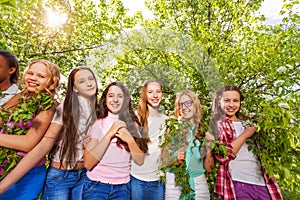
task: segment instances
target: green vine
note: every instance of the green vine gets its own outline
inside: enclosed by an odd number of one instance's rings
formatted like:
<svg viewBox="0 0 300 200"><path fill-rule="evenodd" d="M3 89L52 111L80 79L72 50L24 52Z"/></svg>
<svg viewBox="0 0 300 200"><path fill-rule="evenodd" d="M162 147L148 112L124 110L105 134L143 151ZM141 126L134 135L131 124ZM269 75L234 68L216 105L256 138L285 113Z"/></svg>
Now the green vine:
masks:
<svg viewBox="0 0 300 200"><path fill-rule="evenodd" d="M18 99L18 104L13 109L9 110L0 107L0 134L4 134L25 135L31 126L37 114L42 111L50 109L54 104L55 106L55 101L51 95L44 93L39 92L41 91L36 90L35 94L28 97L25 97ZM22 158L22 156L18 154L22 153L16 150L3 147L0 147L0 179L1 181L16 165Z"/></svg>
<svg viewBox="0 0 300 200"><path fill-rule="evenodd" d="M189 182L190 175L188 173L186 169L186 163L184 162L178 166L176 152L184 146L188 146L185 144L186 136L185 134L190 127L189 123L176 118L170 118L166 120L165 124L168 129L168 133L160 137L161 144L160 148L165 151L166 160L171 161L166 164L162 161L161 170L165 175L160 179L164 182L166 182L165 176L167 171L170 171L175 174L175 182L176 186L181 186L182 188L180 199L194 199L194 190L190 187Z"/></svg>

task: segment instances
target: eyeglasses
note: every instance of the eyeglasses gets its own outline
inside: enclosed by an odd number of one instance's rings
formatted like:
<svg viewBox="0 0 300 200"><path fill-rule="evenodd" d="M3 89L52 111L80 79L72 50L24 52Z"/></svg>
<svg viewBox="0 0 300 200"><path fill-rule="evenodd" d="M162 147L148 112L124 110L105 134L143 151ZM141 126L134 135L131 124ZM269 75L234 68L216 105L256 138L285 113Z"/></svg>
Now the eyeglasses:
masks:
<svg viewBox="0 0 300 200"><path fill-rule="evenodd" d="M179 104L182 109L183 107L184 104L186 107L191 107L193 104L193 100L186 100L188 101L180 102Z"/></svg>

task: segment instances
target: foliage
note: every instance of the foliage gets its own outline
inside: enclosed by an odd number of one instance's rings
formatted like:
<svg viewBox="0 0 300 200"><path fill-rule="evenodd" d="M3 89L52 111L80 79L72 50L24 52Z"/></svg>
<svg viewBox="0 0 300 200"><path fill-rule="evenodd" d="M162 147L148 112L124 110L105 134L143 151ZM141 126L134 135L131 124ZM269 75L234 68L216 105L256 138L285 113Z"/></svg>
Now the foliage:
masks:
<svg viewBox="0 0 300 200"><path fill-rule="evenodd" d="M166 114L172 110L176 92L186 89L191 89L200 97L202 105L210 112L211 103L214 91L226 84L233 84L239 86L247 100L242 105L244 115L254 116L252 120L256 120L260 131L251 139L260 144L260 150L250 145L260 158L268 173L274 175L283 190L299 191L299 176L291 176L293 172L298 172L299 158L300 130L299 125L299 95L300 79L299 75L300 47L299 14L292 12L293 7L300 3L296 1L286 2L281 12L287 14L281 23L274 25L268 25L264 23L265 17L256 13L261 4L262 0L250 1L245 0L239 1L202 1L190 0L183 1L147 0L148 9L154 11L155 19L142 21L139 29L129 31L127 30L105 49L98 49L94 55L100 54L103 56L95 66L101 65L101 79L108 82L115 80L123 82L134 95L134 99L138 101L138 92L145 79L157 79L162 82L165 93L162 107ZM203 117L203 125L208 124L211 118L209 114Z"/></svg>
<svg viewBox="0 0 300 200"><path fill-rule="evenodd" d="M164 91L162 110L167 114L173 109L176 92L186 89L191 89L198 95L205 110L202 126L208 129L213 93L223 84L233 84L239 86L246 98L242 106L244 114L252 117L257 123L259 130L250 142L250 146L259 156L269 173L275 176L287 198L287 193L300 193L299 161L300 131L299 125L300 113L299 107L300 67L300 15L292 11L300 2L296 0L286 1L281 11L284 17L281 23L266 26L264 16L257 13L263 0L220 0L216 1L180 0L147 0L146 4L154 13L155 19L143 20L140 14L130 17L126 16L126 11L119 0L100 0L98 5L89 0L55 1L51 0L46 3L42 0L12 1L0 1L0 48L11 50L19 59L23 67L30 59L47 58L60 66L63 74L67 75L70 69L74 66L86 64L92 67L99 77L100 90L112 81L116 80L125 84L133 95L134 105L138 102L139 91L143 82L148 79L157 79L162 82ZM50 27L45 17L45 7L67 14L67 21L59 27ZM139 22L139 29L128 30ZM260 148L255 148L254 143L259 143ZM9 6L1 2L12 2Z"/></svg>
<svg viewBox="0 0 300 200"><path fill-rule="evenodd" d="M188 146L186 137L188 136L187 132L188 132L191 126L187 121L181 120L181 118L169 117L165 122L165 126L167 130L167 134L160 137L161 144L160 147L163 152L163 160L166 162L162 162L161 169L165 176L161 176L161 180L166 183L166 172L168 171L175 174L175 182L177 186L179 185L182 187L180 199L194 199L194 190L190 187L189 182L190 176L187 171L187 167L185 162L179 165L177 162L177 151L184 146ZM201 149L201 155L202 153L206 154L207 149L202 147L210 146L212 150L220 155L227 156L227 150L224 144L222 144L218 141L209 141L204 137L203 130L205 130L204 126L201 126L199 131L204 138L201 139L203 143ZM214 177L211 178L214 179Z"/></svg>
<svg viewBox="0 0 300 200"><path fill-rule="evenodd" d="M164 176L160 178L164 182L166 182L165 177L167 171L175 174L175 182L176 186L181 186L181 192L180 199L184 199L186 196L189 199L193 199L193 189L190 187L189 182L190 176L186 169L186 165L184 161L181 165L177 163L177 156L176 152L185 145L184 141L187 140L184 138L188 135L185 134L191 125L187 122L173 117L169 117L165 122L165 126L167 127L168 133L160 137L161 144L160 147L164 153L162 154L166 157L162 159L167 161L167 163L162 162L161 170L164 172Z"/></svg>
<svg viewBox="0 0 300 200"><path fill-rule="evenodd" d="M299 158L299 147L300 142L299 131L299 95L300 79L299 74L300 48L299 13L292 12L293 6L300 5L298 1L285 2L282 12L287 14L282 23L271 26L264 24L264 16L260 16L255 13L258 9L262 1L186 1L156 1L148 0L148 6L156 15L155 21L145 21L144 26L151 27L169 28L189 36L206 51L218 70L220 77L217 81L222 80L222 84L233 84L239 86L247 98L242 107L244 113L253 116L257 122L259 130L252 140L260 144L260 151L251 146L257 153L270 174L274 175L283 190L299 192L299 177L290 174L298 174ZM211 100L211 93L203 92L206 87L192 82L195 91L201 90L201 98ZM209 101L201 101L205 105L210 106ZM211 117L207 116L203 121L209 121ZM187 76L194 76L192 73Z"/></svg>
<svg viewBox="0 0 300 200"><path fill-rule="evenodd" d="M126 11L120 0L112 0L108 1L104 0L97 1L85 0L58 0L52 0L48 1L38 0L27 0L25 1L15 1L15 6L0 6L0 48L10 50L18 59L22 68L29 62L36 59L45 58L59 65L63 74L68 75L69 71L74 67L86 64L86 58L92 49L98 48L106 44L109 38L120 31L123 28L130 28L135 23L132 18L125 15Z"/></svg>
<svg viewBox="0 0 300 200"><path fill-rule="evenodd" d="M55 101L51 95L42 93L37 90L35 94L28 97L23 97L18 100L17 106L10 110L5 109L0 107L0 117L1 121L0 128L0 134L4 134L25 135L31 126L37 114L42 111L47 110L55 105ZM13 149L2 147L0 147L0 173L1 177L0 180L4 178L16 165L20 161L22 157L22 152Z"/></svg>

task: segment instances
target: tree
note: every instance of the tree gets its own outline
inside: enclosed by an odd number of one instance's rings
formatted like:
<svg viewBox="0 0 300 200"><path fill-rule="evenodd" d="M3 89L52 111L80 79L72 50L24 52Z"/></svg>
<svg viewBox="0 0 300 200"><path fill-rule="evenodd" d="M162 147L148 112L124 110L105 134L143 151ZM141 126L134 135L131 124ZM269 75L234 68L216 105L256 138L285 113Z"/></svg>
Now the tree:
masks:
<svg viewBox="0 0 300 200"><path fill-rule="evenodd" d="M12 2L9 6L5 6L9 1L3 1L0 6L0 34L2 39L0 41L0 48L12 51L18 58L23 67L27 65L30 60L44 58L52 61L60 66L62 73L65 73L75 66L84 65L85 59L92 49L105 45L107 39L115 34L119 33L122 28L128 28L135 24L132 18L125 16L126 11L120 0L115 0L107 1L103 0L93 3L97 1L83 0L85 1L73 0L46 1L36 0L32 0L20 1L16 0L14 5Z"/></svg>
<svg viewBox="0 0 300 200"><path fill-rule="evenodd" d="M242 112L250 117L252 121L257 121L259 132L252 140L250 145L259 156L265 166L268 173L276 177L286 197L288 192L300 193L299 188L299 175L293 176L291 174L299 174L299 131L299 79L299 51L300 47L299 14L293 13L292 9L299 1L292 1L285 4L282 11L289 14L281 24L269 26L264 24L265 17L255 14L261 4L262 0L252 1L243 0L239 1L204 1L188 0L182 1L150 0L146 3L156 16L154 20L141 21L141 25L144 29L132 32L125 37L121 46L115 42L109 49L118 49L117 53L112 56L114 61L104 68L103 78L109 77L126 83L133 93L138 96L139 87L145 79L158 79L162 81L167 89L167 103L164 107L171 111L175 93L184 88L192 89L198 94L205 109L204 125L209 125L212 94L222 84L234 84L240 87L247 99ZM261 149L257 149L252 145L254 141L261 143ZM201 58L207 56L208 66ZM208 78L209 72L213 72L212 76ZM107 54L112 55L109 51L105 50Z"/></svg>

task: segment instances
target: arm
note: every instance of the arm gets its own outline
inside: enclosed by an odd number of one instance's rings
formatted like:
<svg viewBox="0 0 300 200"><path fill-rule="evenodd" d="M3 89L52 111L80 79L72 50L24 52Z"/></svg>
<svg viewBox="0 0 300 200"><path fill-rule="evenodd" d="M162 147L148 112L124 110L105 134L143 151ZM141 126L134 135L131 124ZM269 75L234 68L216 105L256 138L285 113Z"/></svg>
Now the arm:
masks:
<svg viewBox="0 0 300 200"><path fill-rule="evenodd" d="M119 120L119 121L114 122L112 126L101 140L99 141L96 139L92 138L86 145L84 153L84 165L86 169L90 171L91 170L101 161L107 149L110 144L111 139L114 137L118 130L122 127L126 127L125 123ZM101 131L98 126L96 122L92 127L88 134L91 134L96 133Z"/></svg>
<svg viewBox="0 0 300 200"><path fill-rule="evenodd" d="M207 143L205 147L206 149L206 155L204 159L204 164L203 162L204 167L207 172L212 172L212 170L215 166L213 151L211 147L211 141L215 141L215 139L213 135L211 133L207 132L205 137L208 142Z"/></svg>
<svg viewBox="0 0 300 200"><path fill-rule="evenodd" d="M30 151L41 139L49 126L53 116L55 112L55 107L57 106L53 106L51 109L44 111L40 112L36 117L26 135L16 135L4 134L0 134L0 146L12 149L14 149L26 152Z"/></svg>
<svg viewBox="0 0 300 200"><path fill-rule="evenodd" d="M144 162L144 153L139 147L134 139L130 133L126 128L123 127L119 129L119 130L115 135L128 144L129 149L133 160L139 165L142 165Z"/></svg>
<svg viewBox="0 0 300 200"><path fill-rule="evenodd" d="M237 137L231 144L233 148L233 153L236 155L240 149L243 144L244 144L246 140L250 138L256 131L256 128L254 127L246 127L246 128L242 133L242 134Z"/></svg>
<svg viewBox="0 0 300 200"><path fill-rule="evenodd" d="M247 127L241 134L241 135L232 141L231 142L234 132L235 132L231 122L227 121L221 121L219 124L220 139L219 137L220 142L226 145L226 148L228 152L227 158L220 155L216 155L216 159L222 164L228 163L230 161L234 159L235 159L236 155L241 147L248 138L249 138L255 133L256 129L255 127Z"/></svg>
<svg viewBox="0 0 300 200"><path fill-rule="evenodd" d="M185 147L181 147L178 151L170 154L170 153L167 152L170 150L173 152L173 147L172 149L171 145L170 143L167 147L166 145L162 151L161 156L163 162L166 166L170 166L174 164L178 165L182 164L185 160ZM168 128L166 132L166 137L169 137L170 137L170 129ZM166 140L166 138L165 137L165 142Z"/></svg>
<svg viewBox="0 0 300 200"><path fill-rule="evenodd" d="M15 183L31 169L50 151L54 144L59 134L62 127L62 126L58 124L52 123L42 139L32 150L27 153L13 170L0 182L0 194L1 194L6 191L9 187Z"/></svg>
<svg viewBox="0 0 300 200"><path fill-rule="evenodd" d="M210 151L206 154L206 157L204 159L204 167L207 172L212 172L212 170L215 166L214 157L213 158L213 153L214 152Z"/></svg>

